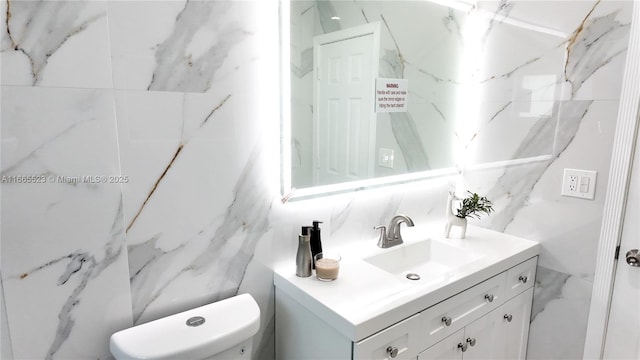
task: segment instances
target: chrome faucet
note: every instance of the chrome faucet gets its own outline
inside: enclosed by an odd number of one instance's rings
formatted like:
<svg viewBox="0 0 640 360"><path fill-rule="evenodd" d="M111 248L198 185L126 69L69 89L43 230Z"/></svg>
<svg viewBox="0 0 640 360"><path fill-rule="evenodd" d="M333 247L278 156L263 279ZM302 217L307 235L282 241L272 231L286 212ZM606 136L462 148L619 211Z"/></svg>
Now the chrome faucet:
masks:
<svg viewBox="0 0 640 360"><path fill-rule="evenodd" d="M381 248L388 248L397 245L402 244L403 242L400 230L400 224L404 222L410 227L414 226L412 219L407 216L403 215L395 215L391 220L389 224L388 228L383 225L375 226L374 229L380 229L380 236L377 245Z"/></svg>

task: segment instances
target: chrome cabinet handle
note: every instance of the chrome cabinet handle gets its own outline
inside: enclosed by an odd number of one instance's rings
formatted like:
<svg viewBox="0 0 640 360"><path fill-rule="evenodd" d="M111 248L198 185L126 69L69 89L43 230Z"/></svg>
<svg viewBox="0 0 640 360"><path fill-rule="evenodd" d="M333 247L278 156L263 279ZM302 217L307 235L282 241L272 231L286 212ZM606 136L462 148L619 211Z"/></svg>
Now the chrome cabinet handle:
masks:
<svg viewBox="0 0 640 360"><path fill-rule="evenodd" d="M494 295L492 294L486 294L484 298L490 303L494 301Z"/></svg>
<svg viewBox="0 0 640 360"><path fill-rule="evenodd" d="M457 347L459 349L463 352L466 352L468 347L466 343L459 343Z"/></svg>
<svg viewBox="0 0 640 360"><path fill-rule="evenodd" d="M446 326L450 326L452 323L452 318L447 316L443 316L441 320L444 325Z"/></svg>
<svg viewBox="0 0 640 360"><path fill-rule="evenodd" d="M502 317L508 322L511 322L513 318L514 317L510 314L506 314Z"/></svg>
<svg viewBox="0 0 640 360"><path fill-rule="evenodd" d="M386 350L387 354L392 358L393 358L397 357L398 353L398 347L388 346Z"/></svg>
<svg viewBox="0 0 640 360"><path fill-rule="evenodd" d="M469 345L473 347L476 343L476 339L474 338L467 338L466 341Z"/></svg>
<svg viewBox="0 0 640 360"><path fill-rule="evenodd" d="M521 275L518 280L524 284L527 283L528 279L528 277L526 276Z"/></svg>
<svg viewBox="0 0 640 360"><path fill-rule="evenodd" d="M629 250L626 254L626 261L628 265L635 267L640 267L640 251L637 249L631 249L633 250Z"/></svg>

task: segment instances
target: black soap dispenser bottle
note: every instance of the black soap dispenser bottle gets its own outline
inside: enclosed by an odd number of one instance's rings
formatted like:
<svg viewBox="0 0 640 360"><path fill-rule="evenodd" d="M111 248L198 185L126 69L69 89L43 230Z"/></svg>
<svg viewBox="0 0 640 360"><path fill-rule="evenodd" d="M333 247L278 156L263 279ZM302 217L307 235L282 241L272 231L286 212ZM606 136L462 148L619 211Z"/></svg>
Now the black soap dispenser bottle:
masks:
<svg viewBox="0 0 640 360"><path fill-rule="evenodd" d="M322 252L321 235L321 231L318 225L322 223L321 221L313 220L313 225L311 229L310 240L310 245L313 262L312 266L315 270L315 255Z"/></svg>

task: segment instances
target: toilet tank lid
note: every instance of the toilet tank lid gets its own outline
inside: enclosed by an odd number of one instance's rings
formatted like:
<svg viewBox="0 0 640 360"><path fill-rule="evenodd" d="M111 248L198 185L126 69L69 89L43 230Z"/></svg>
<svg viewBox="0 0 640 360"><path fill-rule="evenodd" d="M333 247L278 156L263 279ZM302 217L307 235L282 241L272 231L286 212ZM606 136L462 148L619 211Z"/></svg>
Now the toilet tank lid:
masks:
<svg viewBox="0 0 640 360"><path fill-rule="evenodd" d="M243 294L143 324L120 331L112 335L110 341L110 349L113 356L119 360L149 359L202 358L213 355L239 344L255 335L260 327L260 309L251 295Z"/></svg>

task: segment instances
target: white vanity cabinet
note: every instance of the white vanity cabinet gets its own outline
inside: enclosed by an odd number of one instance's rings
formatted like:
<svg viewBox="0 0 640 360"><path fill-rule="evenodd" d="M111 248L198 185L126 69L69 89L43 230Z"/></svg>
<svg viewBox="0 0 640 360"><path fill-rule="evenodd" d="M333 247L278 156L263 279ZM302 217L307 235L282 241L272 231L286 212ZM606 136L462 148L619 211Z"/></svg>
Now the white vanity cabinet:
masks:
<svg viewBox="0 0 640 360"><path fill-rule="evenodd" d="M335 312L320 302L318 307L311 310L303 305L293 296L282 291L276 286L276 357L281 360L294 359L461 359L525 359L537 256L533 257L502 269L488 278L479 279L466 288L455 292L421 308L389 325L372 332L358 340L357 334L350 334L345 325L333 326L333 317L340 319ZM408 302L409 307L416 305Z"/></svg>
<svg viewBox="0 0 640 360"><path fill-rule="evenodd" d="M419 354L418 359L423 360L456 359L464 360L479 359L501 359L510 360L525 359L531 309L533 290L531 287L521 294L509 300L498 308L476 320L444 339Z"/></svg>

